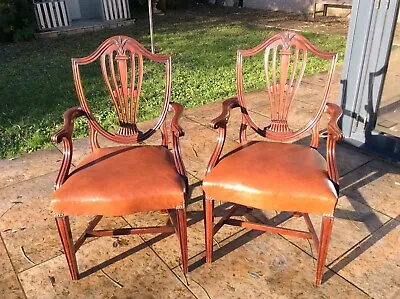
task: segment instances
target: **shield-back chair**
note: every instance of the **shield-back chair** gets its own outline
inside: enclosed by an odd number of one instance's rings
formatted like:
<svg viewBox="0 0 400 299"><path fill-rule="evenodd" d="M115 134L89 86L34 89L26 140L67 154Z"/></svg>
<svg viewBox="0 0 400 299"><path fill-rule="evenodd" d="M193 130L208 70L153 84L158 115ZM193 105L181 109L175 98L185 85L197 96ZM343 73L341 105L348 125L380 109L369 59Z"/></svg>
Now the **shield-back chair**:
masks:
<svg viewBox="0 0 400 299"><path fill-rule="evenodd" d="M205 195L206 263L212 263L213 235L225 224L303 238L311 240L316 249L317 259L316 284L320 285L333 223L333 214L338 199L339 179L335 157L335 143L343 137L337 123L342 113L340 106L327 102L328 95L338 54L320 51L301 35L291 32L283 32L275 35L250 50L237 50L237 97L231 98L223 102L221 115L210 123L213 128L218 129L219 135L215 149L209 162L203 184ZM307 58L311 55L327 61L330 65L324 90L319 99L320 107L305 125L298 129L293 129L289 126L288 117L291 106L301 82L307 65ZM260 53L263 58L267 97L270 105L270 123L262 128L255 122L247 109L244 90L243 62L245 58L252 57ZM309 231L302 231L230 218L240 206L265 210L292 212L296 216L304 218ZM240 129L240 145L235 149L224 156L220 157L224 144L230 111L235 108L240 108L242 113L242 121ZM327 130L326 159L317 151L319 135L319 122L324 111L330 116ZM214 225L214 200L233 203L231 210ZM321 237L319 239L308 214L322 215ZM246 132L247 126L263 137L261 141L248 142ZM311 134L311 145L307 146L290 143L307 134Z"/></svg>
<svg viewBox="0 0 400 299"><path fill-rule="evenodd" d="M185 134L177 122L184 108L180 104L170 102L171 86L171 57L152 54L134 39L124 36L116 36L106 39L90 56L72 59L73 76L80 106L67 110L64 114L64 125L52 138L53 142L63 143L63 159L52 197L51 203L72 279L77 280L79 276L75 254L87 237L93 237L151 233L176 233L180 242L183 271L187 273L187 235L185 201L187 190L187 177L180 150L179 138ZM118 118L118 130L111 132L107 131L96 120L88 104L81 78L81 66L89 64L99 60L102 75ZM147 77L143 67L144 60L160 65L165 87L161 94L162 101L161 112L154 127L144 132L138 129L136 122L143 79ZM103 216L122 216L134 213L167 209L172 225L132 228L124 228L113 230L94 230ZM74 170L70 171L73 151L72 135L75 121L79 117L85 117L90 127L90 144L92 152L78 164ZM94 215L83 234L73 243L69 219L70 215ZM168 132L165 118L169 108L175 111L171 122L172 152L168 148ZM157 132L161 132L162 139L159 146L137 144L146 140ZM107 140L117 143L118 146L100 147L98 139L100 135Z"/></svg>

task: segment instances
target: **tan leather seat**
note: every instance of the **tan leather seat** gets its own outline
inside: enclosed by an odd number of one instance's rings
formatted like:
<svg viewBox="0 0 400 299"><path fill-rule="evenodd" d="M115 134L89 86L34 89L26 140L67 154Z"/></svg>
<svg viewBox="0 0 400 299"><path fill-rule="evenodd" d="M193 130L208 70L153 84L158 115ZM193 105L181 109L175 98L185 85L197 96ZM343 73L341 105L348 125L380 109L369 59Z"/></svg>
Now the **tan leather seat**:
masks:
<svg viewBox="0 0 400 299"><path fill-rule="evenodd" d="M318 152L312 148L294 144L263 142L251 142L234 150L223 158L211 172L204 178L203 187L208 198L221 201L227 201L255 208L282 211L294 211L317 214L332 214L337 202L337 195L333 184L328 178L325 160Z"/></svg>
<svg viewBox="0 0 400 299"><path fill-rule="evenodd" d="M80 163L67 180L52 196L51 206L56 213L68 215L93 215L118 216L131 214L135 212L165 209L175 209L179 207L184 207L184 194L185 184L183 179L176 170L173 157L169 150L160 146L123 146L119 147L103 148L96 150Z"/></svg>

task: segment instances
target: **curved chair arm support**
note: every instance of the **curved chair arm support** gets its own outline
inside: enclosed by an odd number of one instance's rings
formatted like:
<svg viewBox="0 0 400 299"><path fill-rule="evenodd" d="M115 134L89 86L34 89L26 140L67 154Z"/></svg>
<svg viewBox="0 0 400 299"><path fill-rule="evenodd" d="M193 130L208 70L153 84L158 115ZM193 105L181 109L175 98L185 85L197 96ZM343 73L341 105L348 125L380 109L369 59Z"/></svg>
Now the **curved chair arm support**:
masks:
<svg viewBox="0 0 400 299"><path fill-rule="evenodd" d="M218 117L214 119L210 122L210 126L215 129L219 128L226 127L227 124L230 116L230 111L235 108L240 107L240 105L239 101L237 97L233 97L226 100L222 103L222 112Z"/></svg>
<svg viewBox="0 0 400 299"><path fill-rule="evenodd" d="M171 121L171 132L178 137L180 137L184 136L184 131L182 127L180 126L178 122L184 110L184 108L183 106L179 104L174 102L170 102L169 107L171 109L174 111L174 115Z"/></svg>
<svg viewBox="0 0 400 299"><path fill-rule="evenodd" d="M222 113L216 118L210 122L210 126L215 129L218 129L218 134L217 143L209 162L205 173L209 173L215 166L219 160L225 142L226 134L226 126L228 122L230 115L230 111L235 108L240 107L239 101L237 97L233 97L226 100L222 103Z"/></svg>
<svg viewBox="0 0 400 299"><path fill-rule="evenodd" d="M52 136L51 140L55 143L59 143L61 142L63 138L71 139L72 137L74 122L76 118L86 115L86 114L82 109L81 107L73 107L64 112L64 123L62 128L56 133Z"/></svg>
<svg viewBox="0 0 400 299"><path fill-rule="evenodd" d="M338 125L338 121L342 115L342 109L338 105L331 103L327 103L325 107L325 112L330 115L330 119L328 123L328 127L327 130L328 134L327 141L327 168L329 177L336 185L337 191L339 186L339 176L337 168L335 152L336 146L336 142L340 141L343 137L343 134L341 130Z"/></svg>
<svg viewBox="0 0 400 299"><path fill-rule="evenodd" d="M58 189L64 183L68 176L72 160L72 152L73 148L72 143L72 136L74 124L75 119L82 116L86 115L86 114L81 107L75 107L67 110L64 114L64 124L62 128L56 133L52 136L51 140L56 143L63 142L63 157L59 173L56 180L55 189Z"/></svg>
<svg viewBox="0 0 400 299"><path fill-rule="evenodd" d="M170 102L169 107L170 109L174 110L174 115L171 121L172 143L173 149L173 153L175 164L177 170L185 179L187 185L187 175L186 170L184 166L182 156L181 149L179 141L179 137L184 136L184 131L180 125L179 125L178 121L182 114L184 110L183 106L177 103Z"/></svg>

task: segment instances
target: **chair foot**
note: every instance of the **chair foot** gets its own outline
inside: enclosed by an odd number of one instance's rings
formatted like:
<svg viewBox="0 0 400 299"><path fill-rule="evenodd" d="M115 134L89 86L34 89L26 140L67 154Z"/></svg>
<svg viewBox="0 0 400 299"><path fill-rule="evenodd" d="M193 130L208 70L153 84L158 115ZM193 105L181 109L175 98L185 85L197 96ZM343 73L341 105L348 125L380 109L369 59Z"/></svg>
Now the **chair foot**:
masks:
<svg viewBox="0 0 400 299"><path fill-rule="evenodd" d="M213 224L214 220L213 213L214 205L213 200L204 199L205 219L205 234L206 256L206 263L210 264L212 262L213 244Z"/></svg>
<svg viewBox="0 0 400 299"><path fill-rule="evenodd" d="M187 229L186 210L184 209L178 209L176 210L177 214L177 222L179 238L181 251L183 273L186 275L188 272L188 257L187 236Z"/></svg>
<svg viewBox="0 0 400 299"><path fill-rule="evenodd" d="M325 216L324 216L322 220L321 229L320 240L318 258L317 263L316 284L317 286L321 284L322 280L323 270L325 263L328 251L328 247L331 235L333 224L333 217Z"/></svg>
<svg viewBox="0 0 400 299"><path fill-rule="evenodd" d="M73 280L78 280L79 276L74 246L72 238L72 235L70 227L69 218L68 216L57 216L55 217L58 230L67 261L72 281Z"/></svg>
<svg viewBox="0 0 400 299"><path fill-rule="evenodd" d="M293 217L298 218L302 216L302 213L298 212L294 212L293 215Z"/></svg>

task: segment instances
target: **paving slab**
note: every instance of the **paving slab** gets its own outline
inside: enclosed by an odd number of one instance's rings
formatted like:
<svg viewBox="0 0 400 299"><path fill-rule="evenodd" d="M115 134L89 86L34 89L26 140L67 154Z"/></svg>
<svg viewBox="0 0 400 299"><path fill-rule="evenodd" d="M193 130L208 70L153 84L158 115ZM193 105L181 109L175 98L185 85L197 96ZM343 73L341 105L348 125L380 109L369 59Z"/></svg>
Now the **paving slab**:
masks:
<svg viewBox="0 0 400 299"><path fill-rule="evenodd" d="M188 290L146 244L144 244L139 236L129 236L124 239L123 245L114 247L114 238L108 237L100 238L81 247L77 254L78 266L81 272L81 280L71 282L65 256L61 255L42 264L34 267L19 274L20 279L28 298L38 298L42 297L51 298L195 298ZM114 280L108 279L106 274Z"/></svg>
<svg viewBox="0 0 400 299"><path fill-rule="evenodd" d="M186 169L192 174L200 180L204 177L207 165L216 145L218 136L217 132L197 123L191 122L186 122L186 132L185 137L180 140L183 159ZM226 140L222 154L224 154L235 148L239 144L227 138Z"/></svg>
<svg viewBox="0 0 400 299"><path fill-rule="evenodd" d="M339 175L341 177L345 176L352 171L373 160L373 156L362 153L351 146L347 146L343 141L336 144L336 159ZM318 150L323 157L326 158L326 138L319 138ZM306 136L295 143L309 146L311 141L311 136ZM340 181L341 190L345 185L344 182Z"/></svg>
<svg viewBox="0 0 400 299"><path fill-rule="evenodd" d="M189 174L190 189L192 189L191 198L188 203L187 208L188 247L188 254L189 258L193 257L203 252L205 248L204 230L203 195L201 187L201 182ZM147 243L170 268L176 267L181 264L181 255L179 242L175 234L146 234L141 236ZM168 215L162 214L157 211L152 212L123 216L132 227L160 225L170 224ZM215 245L218 246L218 243L228 237L242 229L238 227L224 226L221 230L215 237ZM215 212L216 222L226 211L231 205L220 205L217 202Z"/></svg>
<svg viewBox="0 0 400 299"><path fill-rule="evenodd" d="M14 272L10 272L6 274L5 274L0 277L0 290L2 298L13 299L17 299L26 298L22 288L15 273Z"/></svg>
<svg viewBox="0 0 400 299"><path fill-rule="evenodd" d="M80 161L90 153L91 153L90 142L89 137L85 137L87 138L82 138L74 140L73 141L72 165L77 166ZM62 143L60 143L56 145L58 149L62 152L63 151L63 147Z"/></svg>
<svg viewBox="0 0 400 299"><path fill-rule="evenodd" d="M11 258L16 271L19 272L32 267L32 263L39 264L51 258L61 254L61 244L52 212L50 208L50 200L57 171L49 174L26 181L1 189L0 198L0 204L11 204L11 208L2 216L0 223L0 232ZM73 237L76 239L86 226L91 216L71 217L71 226L73 233L80 232ZM99 227L106 227L119 228L127 224L120 218L106 218L99 223ZM31 261L25 258L22 250Z"/></svg>
<svg viewBox="0 0 400 299"><path fill-rule="evenodd" d="M203 215L202 217L202 209L196 209L192 207L202 205L202 195L201 184L199 180L193 176L189 174L189 189L191 194L191 198L187 204L188 247L188 253L189 257L194 255L204 250L204 238L201 232ZM175 267L181 264L181 254L179 241L176 234L171 233L169 234L143 234L141 236L147 243L167 265L171 268ZM171 224L168 214L157 211L152 211L150 212L140 213L124 216L124 219L133 227L150 226L171 225Z"/></svg>
<svg viewBox="0 0 400 299"><path fill-rule="evenodd" d="M347 252L366 238L376 233L376 231L386 224L391 218L383 214L378 212L363 204L362 203L342 195L339 199L334 215L335 219L327 259L327 265L345 256ZM289 240L311 256L316 257L315 249L307 240L303 239L293 238L284 236ZM308 230L303 217L289 219L284 225L284 227L306 231ZM314 215L310 215L318 236L320 235L321 216Z"/></svg>
<svg viewBox="0 0 400 299"><path fill-rule="evenodd" d="M13 271L12 265L3 242L1 238L0 240L0 277L10 272L14 272Z"/></svg>
<svg viewBox="0 0 400 299"><path fill-rule="evenodd" d="M328 266L334 271L338 273L349 281L356 285L374 298L399 298L400 292L400 253L399 249L400 239L400 217L396 219L392 219L384 224L381 228L350 251L340 259Z"/></svg>
<svg viewBox="0 0 400 299"><path fill-rule="evenodd" d="M299 101L294 101L291 106L288 116L288 123L289 127L293 130L297 130L302 128L311 121L312 118L317 114L319 107L315 106ZM256 112L266 116L270 116L270 104L264 104L252 109L251 111L256 111ZM320 128L327 128L327 118L323 118L320 122ZM258 125L262 128L268 124L266 122L265 125Z"/></svg>
<svg viewBox="0 0 400 299"><path fill-rule="evenodd" d="M370 296L376 298L396 298L400 296L400 260L398 246L400 241L399 220L400 171L398 167L362 153L347 145L338 144L336 152L341 184L341 195L335 214L335 221L323 286L315 287L315 255L307 241L254 231L226 225L214 236L214 263L210 266L204 265L204 220L201 181L217 140L217 132L206 125L221 112L221 100L198 108L186 109L180 122L186 133L180 140L185 165L189 174L191 196L187 204L189 265L190 272L186 278L182 276L179 243L175 234L166 234L95 238L87 240L78 253L78 263L83 278L77 282L71 282L53 216L49 206L51 195L62 157L60 145L10 160L0 160L0 167L3 171L0 175L0 293L6 298L38 298L90 297L103 298L117 297L132 298L297 298L362 298ZM315 113L322 93L325 73L305 78L290 113L293 128L299 128ZM166 224L169 220L167 215L158 211L119 217L104 217L98 228L115 228ZM245 96L252 118L262 127L270 121L265 91L258 91ZM223 155L238 146L238 136L242 113L236 108L231 114ZM250 213L243 209L236 212L235 217L278 222L281 214L271 211L254 211ZM74 140L73 164L77 165L90 151L89 138ZM71 217L72 231L76 240L91 216ZM230 204L216 202L216 222L230 208ZM301 218L294 218L285 223L286 227L306 229ZM154 126L156 118L139 124L139 129L144 131ZM161 144L160 135L157 131L145 144ZM327 142L321 137L318 151L325 156ZM335 102L339 88L334 87L329 98ZM319 233L320 217L311 216ZM319 130L323 130L328 120L324 113ZM100 136L100 143L104 146L115 145ZM309 146L310 136L301 139L297 142ZM254 132L248 130L249 140L258 138ZM335 75L333 85L340 83L340 75ZM171 111L167 116L168 131L172 115ZM112 282L100 269L116 281Z"/></svg>
<svg viewBox="0 0 400 299"><path fill-rule="evenodd" d="M52 172L59 169L62 157L62 155L58 149L54 147L27 154L11 159L0 160L0 188L11 185L33 178Z"/></svg>
<svg viewBox="0 0 400 299"><path fill-rule="evenodd" d="M327 71L323 72L320 72L312 75L304 76L302 82L302 83L309 84L313 86L317 86L324 87L327 81L327 77L328 73ZM343 67L341 66L337 66L339 67L335 67L335 70L332 77L332 82L331 89L336 89L334 87L339 85L340 84Z"/></svg>
<svg viewBox="0 0 400 299"><path fill-rule="evenodd" d="M0 238L0 291L4 299L5 298L25 298L22 288L14 271L10 260L3 242Z"/></svg>
<svg viewBox="0 0 400 299"><path fill-rule="evenodd" d="M315 273L315 267L313 259L278 235L245 230L220 243L221 248L214 250L214 261L210 266L204 265L204 256L198 256L189 262L197 267L188 274L189 287L195 293L198 298L368 298L368 296L339 276L335 275L330 278L319 287L314 287ZM176 268L177 276L180 272Z"/></svg>
<svg viewBox="0 0 400 299"><path fill-rule="evenodd" d="M222 111L222 100L214 103L201 106L201 107L189 109L185 112L185 116L189 119L210 128L209 125L212 120L219 116ZM227 138L231 140L235 140L235 141L239 139L239 135L240 127L242 121L242 117L240 109L236 108L231 111L230 116L227 127ZM259 118L263 118L265 117L260 115Z"/></svg>
<svg viewBox="0 0 400 299"><path fill-rule="evenodd" d="M371 207L376 210L386 214L394 218L400 215L400 206L399 202L400 194L400 168L380 160L373 160L345 176L341 181L341 192L346 195Z"/></svg>

